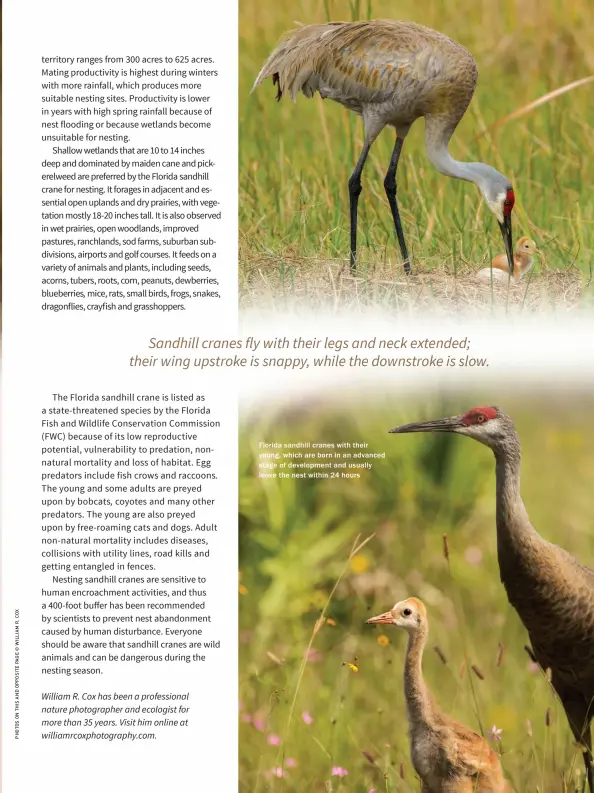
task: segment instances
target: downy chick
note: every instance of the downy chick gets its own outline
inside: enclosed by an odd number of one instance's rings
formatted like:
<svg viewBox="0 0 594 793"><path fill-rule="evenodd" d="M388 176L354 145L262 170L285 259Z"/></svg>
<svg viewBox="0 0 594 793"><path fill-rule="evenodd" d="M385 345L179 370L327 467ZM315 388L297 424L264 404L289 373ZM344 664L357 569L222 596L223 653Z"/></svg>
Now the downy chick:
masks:
<svg viewBox="0 0 594 793"><path fill-rule="evenodd" d="M509 266L506 254L500 254L494 257L491 267L481 269L476 275L483 281L491 282L491 277L494 281L518 283L522 278L532 267L535 253L538 252L534 240L524 236L519 239L517 243L514 255L514 272L511 278L509 276Z"/></svg>
<svg viewBox="0 0 594 793"><path fill-rule="evenodd" d="M498 756L482 737L449 716L441 712L425 682L422 671L422 658L428 634L428 619L424 604L416 598L409 598L398 603L389 611L367 620L369 624L390 624L407 630L408 640L404 668L404 691L406 700L412 763L422 782L422 793L511 793L511 789L503 774Z"/></svg>

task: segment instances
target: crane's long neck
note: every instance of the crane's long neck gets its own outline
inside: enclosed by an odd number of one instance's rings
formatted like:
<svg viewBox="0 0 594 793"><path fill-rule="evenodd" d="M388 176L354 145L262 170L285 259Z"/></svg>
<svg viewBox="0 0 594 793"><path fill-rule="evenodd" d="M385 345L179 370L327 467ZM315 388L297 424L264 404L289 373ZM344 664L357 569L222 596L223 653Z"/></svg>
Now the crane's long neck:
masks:
<svg viewBox="0 0 594 793"><path fill-rule="evenodd" d="M526 574L533 569L535 561L539 555L539 548L544 542L531 524L520 493L520 480L521 452L519 439L514 430L508 440L500 447L494 450L496 462L496 517L500 571L503 579L516 578L518 573Z"/></svg>
<svg viewBox="0 0 594 793"><path fill-rule="evenodd" d="M519 524L529 520L521 497L520 488L521 452L519 440L515 434L509 442L494 450L496 465L496 515L498 528L508 534L516 534L520 528Z"/></svg>
<svg viewBox="0 0 594 793"><path fill-rule="evenodd" d="M438 116L425 116L426 130L426 148L430 161L439 172L450 177L460 179L474 183L482 190L490 172L494 171L491 166L481 163L459 161L453 158L448 149L449 142L458 122Z"/></svg>
<svg viewBox="0 0 594 793"><path fill-rule="evenodd" d="M432 697L425 683L422 671L422 659L427 637L427 626L421 626L415 631L409 633L404 668L404 692L407 705L408 716L411 728L421 726L431 726L434 710Z"/></svg>

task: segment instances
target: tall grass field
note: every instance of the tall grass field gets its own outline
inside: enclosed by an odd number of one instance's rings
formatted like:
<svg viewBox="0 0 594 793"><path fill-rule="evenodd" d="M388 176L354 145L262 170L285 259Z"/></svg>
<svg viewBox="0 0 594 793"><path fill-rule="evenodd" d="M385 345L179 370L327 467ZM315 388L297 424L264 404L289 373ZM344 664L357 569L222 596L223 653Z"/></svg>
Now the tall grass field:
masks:
<svg viewBox="0 0 594 793"><path fill-rule="evenodd" d="M240 438L240 692L239 715L240 755L239 790L243 793L410 793L421 788L410 762L402 678L406 634L392 626L370 627L365 621L407 596L421 597L429 610L430 634L424 660L424 674L441 708L485 736L500 755L503 768L516 793L582 793L586 790L581 750L574 742L563 711L544 673L529 659L525 629L508 603L499 575L496 547L494 459L491 451L470 439L454 436L387 434L391 427L406 422L451 415L495 399L514 418L523 448L522 496L533 524L543 537L566 548L585 564L594 567L594 525L593 514L594 430L591 399L583 395L507 392L398 397L345 391L302 402L272 405L243 414ZM368 443L365 451L382 455L357 479L343 478L261 479L261 443L339 442ZM502 733L489 738L493 726Z"/></svg>
<svg viewBox="0 0 594 793"><path fill-rule="evenodd" d="M263 62L285 32L301 24L373 18L407 19L438 29L466 46L478 61L479 81L472 103L451 142L451 152L457 159L488 162L509 177L516 191L515 238L525 235L534 238L542 254L534 270L538 277L554 271L579 275L584 289L594 261L594 82L586 83L504 123L506 117L552 91L594 74L594 17L590 0L460 0L456 3L440 1L334 0L242 0L240 7L240 292L244 306L295 298L315 308L334 290L348 256L349 234L347 181L363 144L363 121L334 102L300 96L295 104L286 98L277 104L271 80L249 93ZM400 212L416 271L468 275L504 250L498 226L474 185L446 178L433 169L424 150L424 121L417 121L406 140L398 172ZM394 130L387 128L373 146L364 172L359 217L359 277L390 281L401 274L401 263L383 182L394 141Z"/></svg>

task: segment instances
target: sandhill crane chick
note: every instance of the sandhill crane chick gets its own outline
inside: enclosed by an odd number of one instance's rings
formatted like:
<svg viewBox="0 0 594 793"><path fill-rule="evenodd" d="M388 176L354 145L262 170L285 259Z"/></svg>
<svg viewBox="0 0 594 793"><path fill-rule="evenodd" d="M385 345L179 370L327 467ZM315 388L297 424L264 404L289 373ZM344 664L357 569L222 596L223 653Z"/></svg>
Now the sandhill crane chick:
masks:
<svg viewBox="0 0 594 793"><path fill-rule="evenodd" d="M594 767L592 763L591 721L593 717L594 687L594 571L584 566L563 549L543 539L532 526L520 493L521 445L512 419L497 406L475 407L462 415L400 426L390 431L394 433L447 432L468 436L491 448L495 456L497 546L500 575L510 603L514 607L528 632L535 658L543 670L552 670L551 682L563 705L575 739L584 749L583 754L590 791L594 793Z"/></svg>
<svg viewBox="0 0 594 793"><path fill-rule="evenodd" d="M491 282L491 279L503 282L517 283L531 270L533 263L534 255L538 252L535 241L524 236L519 239L517 243L514 255L514 269L513 274L510 279L509 265L505 254L500 254L494 257L491 267L482 269L477 273L477 277L484 281Z"/></svg>
<svg viewBox="0 0 594 793"><path fill-rule="evenodd" d="M404 667L404 691L407 708L412 763L422 782L422 793L511 793L511 789L504 777L498 756L480 735L440 711L424 679L422 668L422 658L428 635L428 619L424 604L418 598L409 598L396 604L391 610L368 620L369 625L379 624L394 625L407 631L408 639Z"/></svg>
<svg viewBox="0 0 594 793"><path fill-rule="evenodd" d="M396 172L404 140L414 122L422 116L425 120L427 154L434 166L441 174L475 183L498 221L503 237L510 269L513 273L513 252L511 218L515 197L510 181L491 166L481 163L458 162L449 154L448 145L473 96L478 75L475 59L463 46L439 32L412 22L381 19L372 21L336 22L304 26L289 33L267 59L256 79L254 88L270 76L277 87L277 100L287 93L294 101L300 90L309 99L317 92L363 117L365 132L364 146L348 184L350 204L350 261L352 271L356 268L358 199L362 190L361 175L371 146L384 127L391 126L396 130L396 140L384 184L406 273L411 269L397 202Z"/></svg>

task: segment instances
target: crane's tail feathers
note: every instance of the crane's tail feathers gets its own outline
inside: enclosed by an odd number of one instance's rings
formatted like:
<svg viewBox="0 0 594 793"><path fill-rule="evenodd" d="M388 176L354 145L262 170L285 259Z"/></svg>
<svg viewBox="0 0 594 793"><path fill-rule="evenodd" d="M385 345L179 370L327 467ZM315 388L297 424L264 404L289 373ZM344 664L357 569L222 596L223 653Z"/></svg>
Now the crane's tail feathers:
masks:
<svg viewBox="0 0 594 793"><path fill-rule="evenodd" d="M256 79L252 91L268 77L272 77L274 83L277 87L277 101L283 96L288 94L294 101L300 90L309 99L317 89L317 79L314 74L315 46L316 42L333 30L341 23L330 23L326 25L309 25L300 27L289 32L267 59Z"/></svg>
<svg viewBox="0 0 594 793"><path fill-rule="evenodd" d="M277 73L276 73L272 75L273 85L277 86L277 91L276 98L275 96L277 102L281 100L282 96L282 90L280 86L279 74Z"/></svg>
<svg viewBox="0 0 594 793"><path fill-rule="evenodd" d="M279 101L282 97L283 93L280 84L279 76L278 72L274 72L270 74L266 73L263 74L263 69L258 76L250 92L252 94L259 84L264 81L267 77L272 76L273 85L277 87L276 100Z"/></svg>
<svg viewBox="0 0 594 793"><path fill-rule="evenodd" d="M275 85L278 83L278 73L291 42L292 36L297 31L289 31L283 38L266 60L261 69L256 79L252 88L252 93L267 77L272 77Z"/></svg>
<svg viewBox="0 0 594 793"><path fill-rule="evenodd" d="M272 77L274 85L278 85L277 100L282 96L283 92L280 81L279 74L283 64L283 59L286 52L286 47L283 43L271 54L262 67L256 79L252 88L252 93L267 77Z"/></svg>

